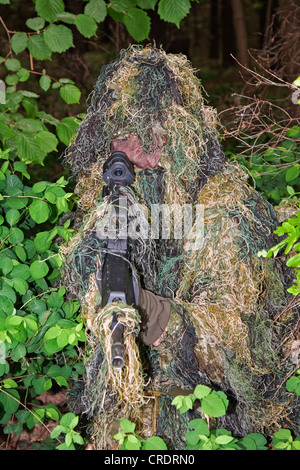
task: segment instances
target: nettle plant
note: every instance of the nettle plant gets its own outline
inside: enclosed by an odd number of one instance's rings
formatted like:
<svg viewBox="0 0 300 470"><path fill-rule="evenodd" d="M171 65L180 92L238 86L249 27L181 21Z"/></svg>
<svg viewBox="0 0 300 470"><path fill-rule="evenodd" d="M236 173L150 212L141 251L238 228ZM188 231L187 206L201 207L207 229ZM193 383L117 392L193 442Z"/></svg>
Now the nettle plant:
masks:
<svg viewBox="0 0 300 470"><path fill-rule="evenodd" d="M66 192L67 181L62 177L55 183L44 181L30 185L30 175L26 164L18 160L9 160L9 154L7 150L0 152L0 352L0 422L4 427L4 433L20 434L25 426L30 429L37 423L51 419L57 421L61 416L61 411L54 405L49 404L44 406L38 397L47 391L68 387L70 382L83 373L83 366L79 357L79 345L85 342L85 334L83 325L78 315L79 305L77 301L65 300L65 289L60 283L60 269L62 262L59 253L57 240L68 241L73 233L67 222L59 226L59 219L62 214L71 210L74 202L73 194Z"/></svg>

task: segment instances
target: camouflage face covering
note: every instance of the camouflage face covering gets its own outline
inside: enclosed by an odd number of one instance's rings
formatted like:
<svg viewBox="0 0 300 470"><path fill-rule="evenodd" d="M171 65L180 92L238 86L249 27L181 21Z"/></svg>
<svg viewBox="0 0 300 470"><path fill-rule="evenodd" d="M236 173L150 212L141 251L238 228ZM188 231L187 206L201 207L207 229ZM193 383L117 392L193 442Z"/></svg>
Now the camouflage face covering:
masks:
<svg viewBox="0 0 300 470"><path fill-rule="evenodd" d="M97 449L114 446L112 435L118 428L118 418L125 416L137 423L137 431L142 437L156 433L166 439L169 448L185 448L183 438L189 417L199 417L199 411L181 416L170 403L177 390L191 391L198 383L226 392L230 400L230 413L218 420L217 425L241 435L251 432L270 432L287 422L297 431L296 406L284 386L284 381L295 367L292 352L297 311L286 290L292 282L291 273L286 270L284 261L258 258L257 252L273 245L276 241L273 232L278 224L277 216L272 206L247 183L247 174L236 163L226 161L218 139L218 122L215 111L204 103L202 86L191 65L183 55L166 54L163 50L133 46L121 52L117 60L103 68L95 85L87 115L64 157L77 181L78 208L74 215L75 236L61 251L66 260L64 279L70 295L79 297L89 336L85 382L82 390L73 395L73 409L86 415L92 423L92 437ZM117 372L111 369L109 362L109 330L110 308L101 308L101 296L97 284L97 273L103 261L106 241L98 235L109 208L109 197L103 197L102 166L114 150L123 151L135 166L134 184L119 191L127 198L127 225L133 228L128 238L137 272L143 289L172 305L166 328L164 320L159 328L164 334L159 346L151 346L152 340L143 342L143 331L157 328L159 321L151 317L151 311L158 311L155 301L148 317L130 306L122 306L125 335L125 369Z"/></svg>

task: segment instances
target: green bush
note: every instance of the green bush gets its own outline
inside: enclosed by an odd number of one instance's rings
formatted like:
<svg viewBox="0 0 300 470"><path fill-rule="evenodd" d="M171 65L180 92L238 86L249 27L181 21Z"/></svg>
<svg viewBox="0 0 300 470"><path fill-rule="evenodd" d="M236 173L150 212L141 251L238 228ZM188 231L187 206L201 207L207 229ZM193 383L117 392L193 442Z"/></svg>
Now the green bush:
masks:
<svg viewBox="0 0 300 470"><path fill-rule="evenodd" d="M70 381L82 374L83 368L78 352L78 344L85 341L84 327L78 315L79 303L75 301L64 300L65 288L59 284L61 263L56 238L67 241L73 235L68 222L63 225L57 224L60 215L70 210L73 203L73 195L65 191L67 181L62 177L55 183L44 181L30 185L30 175L26 164L18 160L11 161L7 150L0 154L0 345L0 422L4 427L4 433L20 434L25 426L30 430L36 423L51 419L57 421L61 416L59 409L53 405L44 406L37 397L47 391L69 386Z"/></svg>
<svg viewBox="0 0 300 470"><path fill-rule="evenodd" d="M300 194L300 187L299 180L300 170L299 157L300 147L299 143L300 135L300 126L295 125L286 131L284 140L278 145L274 147L270 147L268 140L269 138L267 134L256 140L247 137L248 145L251 149L251 154L247 153L237 156L229 151L228 154L231 158L236 159L247 168L252 178L251 184L254 181L255 188L263 193L266 198L273 204L279 204L282 199L287 198L293 198Z"/></svg>

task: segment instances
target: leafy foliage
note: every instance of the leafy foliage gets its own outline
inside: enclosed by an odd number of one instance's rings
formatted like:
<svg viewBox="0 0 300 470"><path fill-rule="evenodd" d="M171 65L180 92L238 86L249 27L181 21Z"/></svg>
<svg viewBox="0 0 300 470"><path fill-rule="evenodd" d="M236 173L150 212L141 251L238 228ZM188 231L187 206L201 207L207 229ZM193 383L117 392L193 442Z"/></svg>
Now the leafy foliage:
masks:
<svg viewBox="0 0 300 470"><path fill-rule="evenodd" d="M279 252L284 249L284 254L287 255L292 252L294 253L290 256L286 262L287 266L295 268L296 281L295 284L287 289L287 291L295 295L300 294L300 244L299 240L300 236L300 210L295 217L291 217L286 221L281 224L274 232L276 234L280 237L286 234L286 237L277 244L269 249L268 252L265 250L260 251L257 256L272 257L272 256L276 257Z"/></svg>
<svg viewBox="0 0 300 470"><path fill-rule="evenodd" d="M172 402L180 412L180 413L184 413L190 409L192 409L196 399L200 400L201 406L203 413L212 417L216 418L225 415L228 405L228 400L224 392L220 391L213 391L211 388L204 385L198 385L195 389L193 394L190 394L186 396L176 396Z"/></svg>
<svg viewBox="0 0 300 470"><path fill-rule="evenodd" d="M296 375L289 378L286 383L286 387L289 392L293 392L297 394L296 395L300 396L300 369L298 369Z"/></svg>
<svg viewBox="0 0 300 470"><path fill-rule="evenodd" d="M55 386L68 387L69 381L77 377L83 370L78 354L77 345L85 340L83 325L77 314L79 307L79 302L64 300L65 288L59 285L59 269L61 264L56 237L67 240L73 235L67 221L64 225L58 225L58 217L71 209L73 202L73 194L65 192L66 180L62 177L55 183L43 181L30 185L30 177L27 165L19 160L9 160L9 151L1 151L0 190L0 363L0 422L4 425L4 433L12 433L20 434L25 426L31 430L35 423L50 419L57 421L61 417L61 413L55 405L43 406L37 397ZM57 355L64 350L64 358ZM47 229L43 230L43 223L47 223Z"/></svg>
<svg viewBox="0 0 300 470"><path fill-rule="evenodd" d="M120 447L120 450L167 450L167 446L161 438L157 436L153 436L144 440L134 433L136 425L127 419L124 418L120 420L120 425L122 432L116 434L114 437L119 443Z"/></svg>
<svg viewBox="0 0 300 470"><path fill-rule="evenodd" d="M51 433L51 438L55 439L59 438L62 434L65 434L65 441L57 446L56 449L61 450L76 450L76 444L80 445L84 444L84 440L82 437L75 429L78 424L79 418L74 414L69 412L64 415L61 419L59 425L55 427Z"/></svg>
<svg viewBox="0 0 300 470"><path fill-rule="evenodd" d="M215 392L209 387L202 385L197 385L193 393L186 396L176 396L172 403L182 414L193 408L194 403L197 399L200 400L202 413L205 417L191 420L188 424L188 429L185 435L186 446L185 450L193 451L200 450L270 450L300 450L300 438L297 437L294 439L290 431L286 429L280 429L273 436L271 445L269 445L265 436L259 433L251 433L241 438L234 437L231 432L225 429L212 429L208 423L211 418L224 416L226 413L228 402L227 396L222 392ZM144 440L134 433L136 425L132 422L125 418L120 420L121 432L117 433L114 437L119 443L121 450L167 450L165 442L158 436L153 436Z"/></svg>
<svg viewBox="0 0 300 470"><path fill-rule="evenodd" d="M268 137L267 135L263 137L267 142L263 143L262 138L248 145L254 149L250 156L239 156L237 160L246 167L254 180L256 188L263 193L266 198L271 202L277 204L284 198L295 198L300 192L299 180L300 170L300 164L297 162L300 149L300 126L294 126L286 131L285 138L279 145L270 149L267 143ZM264 151L260 150L264 147ZM234 159L237 157L232 155Z"/></svg>

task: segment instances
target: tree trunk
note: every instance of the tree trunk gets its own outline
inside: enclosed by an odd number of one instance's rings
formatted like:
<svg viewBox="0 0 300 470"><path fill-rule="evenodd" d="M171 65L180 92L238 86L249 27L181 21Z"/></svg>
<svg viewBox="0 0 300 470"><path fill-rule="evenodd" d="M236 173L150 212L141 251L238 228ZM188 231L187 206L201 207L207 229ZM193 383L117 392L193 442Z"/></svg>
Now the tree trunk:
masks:
<svg viewBox="0 0 300 470"><path fill-rule="evenodd" d="M231 0L232 7L233 13L233 18L235 34L238 53L238 58L242 65L247 66L249 65L248 42L247 39L247 33L244 15L243 6L243 0Z"/></svg>

